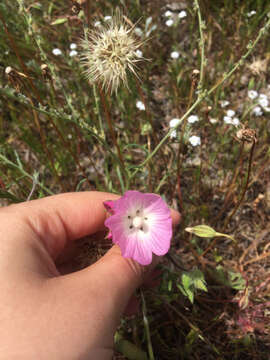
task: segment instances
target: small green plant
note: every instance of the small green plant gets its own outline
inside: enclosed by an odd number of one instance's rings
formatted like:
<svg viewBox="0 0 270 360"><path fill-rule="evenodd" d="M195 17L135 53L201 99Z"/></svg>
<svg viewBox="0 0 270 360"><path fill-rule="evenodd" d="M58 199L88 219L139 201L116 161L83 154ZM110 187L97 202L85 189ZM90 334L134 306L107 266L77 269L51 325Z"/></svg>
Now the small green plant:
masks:
<svg viewBox="0 0 270 360"><path fill-rule="evenodd" d="M178 288L184 296L188 297L189 300L192 304L194 301L194 297L197 291L200 290L205 292L209 291L207 289L206 282L204 276L204 275L199 269L195 269L189 272L185 272L181 275L181 279L180 282L176 284Z"/></svg>

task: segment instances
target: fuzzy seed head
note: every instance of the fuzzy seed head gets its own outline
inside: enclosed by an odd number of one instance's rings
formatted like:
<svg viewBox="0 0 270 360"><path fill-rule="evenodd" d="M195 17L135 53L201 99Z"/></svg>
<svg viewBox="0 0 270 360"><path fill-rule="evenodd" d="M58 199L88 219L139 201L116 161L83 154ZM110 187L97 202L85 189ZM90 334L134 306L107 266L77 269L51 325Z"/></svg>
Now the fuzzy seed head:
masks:
<svg viewBox="0 0 270 360"><path fill-rule="evenodd" d="M127 25L124 21L123 15L117 10L112 19L99 27L89 31L86 35L85 39L81 41L82 49L83 47L82 63L85 69L85 74L90 83L99 83L106 91L110 91L112 93L117 91L121 83L128 87L127 78L127 72L130 71L136 76L136 64L144 58L137 51L142 44L142 41L138 41L134 33L134 28Z"/></svg>

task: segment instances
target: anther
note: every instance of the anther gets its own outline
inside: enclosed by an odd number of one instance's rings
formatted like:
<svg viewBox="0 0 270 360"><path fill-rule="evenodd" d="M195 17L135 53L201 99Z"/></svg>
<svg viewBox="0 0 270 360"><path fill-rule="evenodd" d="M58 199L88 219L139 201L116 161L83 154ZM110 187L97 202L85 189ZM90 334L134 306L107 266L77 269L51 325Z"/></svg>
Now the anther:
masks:
<svg viewBox="0 0 270 360"><path fill-rule="evenodd" d="M128 215L128 219L131 219L131 217L132 216Z"/></svg>
<svg viewBox="0 0 270 360"><path fill-rule="evenodd" d="M137 216L140 212L140 210L137 210L136 212Z"/></svg>
<svg viewBox="0 0 270 360"><path fill-rule="evenodd" d="M130 225L129 228L132 229L133 227L133 225Z"/></svg>

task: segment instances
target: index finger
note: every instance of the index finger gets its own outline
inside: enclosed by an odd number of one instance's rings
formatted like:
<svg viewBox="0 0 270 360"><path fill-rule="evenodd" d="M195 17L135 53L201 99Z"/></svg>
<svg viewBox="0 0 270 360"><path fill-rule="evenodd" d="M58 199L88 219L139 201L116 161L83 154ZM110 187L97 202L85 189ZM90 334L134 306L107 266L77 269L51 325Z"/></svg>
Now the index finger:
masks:
<svg viewBox="0 0 270 360"><path fill-rule="evenodd" d="M106 211L104 207L103 202L107 200L115 200L120 196L110 193L91 191L93 192L84 192L68 193L51 196L44 198L14 205L0 210L0 218L4 211L12 212L13 216L11 216L7 219L14 227L14 220L21 221L29 227L40 240L44 243L50 254L54 259L63 250L68 242L97 232L104 229L104 222L106 218ZM180 216L178 212L172 210L172 214L173 224L178 224Z"/></svg>

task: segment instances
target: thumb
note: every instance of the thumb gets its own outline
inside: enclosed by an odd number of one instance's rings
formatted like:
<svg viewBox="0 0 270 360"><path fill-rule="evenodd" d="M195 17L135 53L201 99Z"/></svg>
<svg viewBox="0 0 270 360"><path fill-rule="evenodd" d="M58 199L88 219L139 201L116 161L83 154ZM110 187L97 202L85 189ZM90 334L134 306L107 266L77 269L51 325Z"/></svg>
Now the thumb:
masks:
<svg viewBox="0 0 270 360"><path fill-rule="evenodd" d="M114 245L104 256L91 266L80 271L64 276L66 285L73 289L76 287L76 293L85 294L90 298L94 292L96 300L103 309L103 311L110 313L110 311L120 316L124 311L131 296L139 285L140 286L149 273L151 272L158 262L158 257L153 256L153 262L148 266L143 266L139 264L134 260L125 258L121 255L121 251L118 245ZM92 296L91 303L93 300Z"/></svg>
<svg viewBox="0 0 270 360"><path fill-rule="evenodd" d="M54 323L61 322L65 319L66 332L71 329L76 329L76 333L72 330L73 334L73 341L85 341L91 348L105 348L110 349L113 345L113 336L119 324L122 315L134 290L141 284L145 276L154 267L153 263L146 267L142 266L130 259L123 258L119 247L115 245L98 261L89 267L77 272L51 279L51 291L54 295L54 304L61 304L61 316L57 321L57 316L54 317ZM78 333L79 339L76 339ZM88 343L91 338L91 344Z"/></svg>

